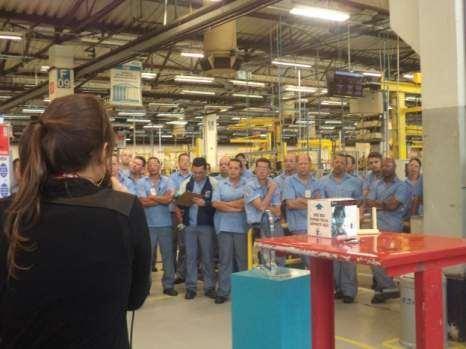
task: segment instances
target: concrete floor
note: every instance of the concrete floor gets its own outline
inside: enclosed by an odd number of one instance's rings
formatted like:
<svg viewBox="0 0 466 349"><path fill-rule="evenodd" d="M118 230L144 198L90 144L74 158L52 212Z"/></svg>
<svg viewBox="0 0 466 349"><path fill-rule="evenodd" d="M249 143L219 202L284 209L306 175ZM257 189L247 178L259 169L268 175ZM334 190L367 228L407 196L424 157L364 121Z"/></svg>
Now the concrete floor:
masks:
<svg viewBox="0 0 466 349"><path fill-rule="evenodd" d="M231 349L231 333L230 302L220 305L214 304L212 300L205 297L200 290L194 300L188 301L184 299L184 290L183 285L177 285L176 289L181 293L176 297L163 296L160 284L161 272L153 273L153 287L150 295L142 309L138 310L135 317L133 349ZM376 306L371 305L370 301L373 293L370 289L360 288L359 295L356 303L347 305L336 301L336 349L343 349L364 348L362 349L385 348L390 349L403 348L398 344L400 311L399 300L393 300L384 305Z"/></svg>

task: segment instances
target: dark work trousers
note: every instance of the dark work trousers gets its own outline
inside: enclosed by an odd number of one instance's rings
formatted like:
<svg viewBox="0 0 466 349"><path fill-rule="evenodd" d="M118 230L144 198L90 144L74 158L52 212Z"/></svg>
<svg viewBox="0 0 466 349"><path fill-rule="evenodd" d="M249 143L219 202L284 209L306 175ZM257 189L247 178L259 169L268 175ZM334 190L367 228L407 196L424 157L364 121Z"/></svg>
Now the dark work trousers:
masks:
<svg viewBox="0 0 466 349"><path fill-rule="evenodd" d="M186 273L186 261L185 238L185 233L184 229L178 229L177 226L181 223L176 218L176 216L172 211L171 216L172 214L173 230L173 237L174 241L173 246L174 250L175 262L175 266L176 276L184 280Z"/></svg>

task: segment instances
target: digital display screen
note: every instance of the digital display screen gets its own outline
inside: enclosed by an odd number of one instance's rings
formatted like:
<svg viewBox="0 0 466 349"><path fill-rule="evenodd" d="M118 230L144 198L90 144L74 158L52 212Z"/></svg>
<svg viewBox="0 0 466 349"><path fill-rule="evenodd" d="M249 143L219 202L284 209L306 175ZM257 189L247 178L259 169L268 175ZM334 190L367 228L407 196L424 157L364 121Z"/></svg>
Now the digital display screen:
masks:
<svg viewBox="0 0 466 349"><path fill-rule="evenodd" d="M327 74L327 82L328 96L336 96L359 97L363 97L363 75L359 73L348 72L344 71L329 71Z"/></svg>

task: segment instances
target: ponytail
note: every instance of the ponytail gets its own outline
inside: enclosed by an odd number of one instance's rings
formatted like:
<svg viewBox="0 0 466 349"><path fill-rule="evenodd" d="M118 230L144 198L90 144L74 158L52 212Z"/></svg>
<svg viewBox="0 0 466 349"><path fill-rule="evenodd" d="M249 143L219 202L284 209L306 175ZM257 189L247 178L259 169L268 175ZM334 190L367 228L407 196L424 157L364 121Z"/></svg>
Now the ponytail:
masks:
<svg viewBox="0 0 466 349"><path fill-rule="evenodd" d="M18 191L13 198L11 205L7 210L4 228L9 244L7 255L8 273L10 277L17 277L17 270L24 270L28 267L18 265L16 258L18 250L26 250L31 249L28 238L21 234L21 230L24 230L38 222L40 212L41 188L47 177L47 166L43 155L42 146L42 137L45 130L45 126L41 120L28 126L23 135L23 140L20 149L20 164L22 180Z"/></svg>

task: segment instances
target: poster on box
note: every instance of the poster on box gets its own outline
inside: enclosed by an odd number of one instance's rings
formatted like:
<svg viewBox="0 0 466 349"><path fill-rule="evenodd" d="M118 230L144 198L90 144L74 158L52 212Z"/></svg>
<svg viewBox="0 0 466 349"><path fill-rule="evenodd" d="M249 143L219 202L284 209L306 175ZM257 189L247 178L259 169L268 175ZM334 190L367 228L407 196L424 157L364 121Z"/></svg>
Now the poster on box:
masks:
<svg viewBox="0 0 466 349"><path fill-rule="evenodd" d="M322 237L333 238L340 236L351 238L356 237L359 229L359 210L357 206L357 201L350 199L320 199L316 200L308 200L308 234Z"/></svg>

